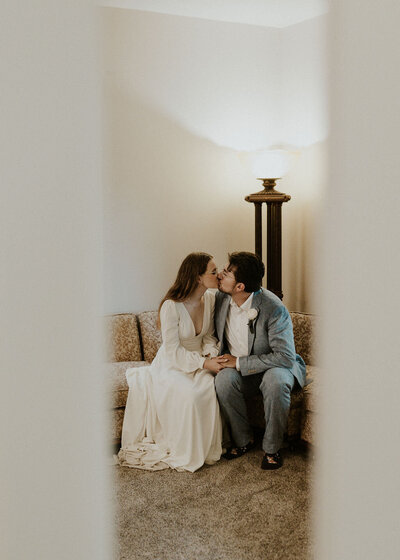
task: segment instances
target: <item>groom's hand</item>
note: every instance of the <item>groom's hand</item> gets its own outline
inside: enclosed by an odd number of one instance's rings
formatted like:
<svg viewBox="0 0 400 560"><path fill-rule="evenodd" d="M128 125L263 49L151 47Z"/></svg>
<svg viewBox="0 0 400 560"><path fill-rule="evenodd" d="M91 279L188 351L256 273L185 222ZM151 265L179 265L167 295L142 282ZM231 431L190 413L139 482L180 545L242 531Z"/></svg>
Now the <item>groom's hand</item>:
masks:
<svg viewBox="0 0 400 560"><path fill-rule="evenodd" d="M227 366L224 365L226 361L222 356L212 358L208 358L204 361L203 368L208 370L214 374L216 374L222 369Z"/></svg>
<svg viewBox="0 0 400 560"><path fill-rule="evenodd" d="M225 368L231 368L235 369L236 367L236 362L237 358L236 357L229 354L225 354L220 357L223 358L222 367Z"/></svg>

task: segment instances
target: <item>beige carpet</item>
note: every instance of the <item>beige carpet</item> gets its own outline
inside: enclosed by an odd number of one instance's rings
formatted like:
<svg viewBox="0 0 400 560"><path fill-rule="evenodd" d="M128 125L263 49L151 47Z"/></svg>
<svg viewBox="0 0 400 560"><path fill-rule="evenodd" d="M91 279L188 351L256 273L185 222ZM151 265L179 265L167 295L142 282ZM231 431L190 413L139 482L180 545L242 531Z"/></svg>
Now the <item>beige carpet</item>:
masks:
<svg viewBox="0 0 400 560"><path fill-rule="evenodd" d="M121 560L282 560L311 559L310 517L310 480L311 460L305 449L283 450L284 466L276 471L261 471L260 466L262 455L261 449L256 449L242 457L229 462L223 459L214 466L206 466L194 473L181 473L171 470L150 472L118 466L114 467L115 481L118 550L115 556Z"/></svg>

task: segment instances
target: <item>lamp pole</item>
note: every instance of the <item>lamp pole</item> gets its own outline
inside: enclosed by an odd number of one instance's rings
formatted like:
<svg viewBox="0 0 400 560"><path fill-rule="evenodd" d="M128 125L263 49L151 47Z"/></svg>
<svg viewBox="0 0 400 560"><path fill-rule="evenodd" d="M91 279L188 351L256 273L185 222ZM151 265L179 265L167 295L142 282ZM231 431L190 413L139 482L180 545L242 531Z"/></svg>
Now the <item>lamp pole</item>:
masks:
<svg viewBox="0 0 400 560"><path fill-rule="evenodd" d="M267 208L267 234L266 238L267 246L267 289L273 292L281 299L283 299L282 284L282 223L281 216L282 204L289 201L291 196L275 190L277 178L262 178L264 190L246 196L244 200L255 204L255 252L262 260L262 204L266 202Z"/></svg>

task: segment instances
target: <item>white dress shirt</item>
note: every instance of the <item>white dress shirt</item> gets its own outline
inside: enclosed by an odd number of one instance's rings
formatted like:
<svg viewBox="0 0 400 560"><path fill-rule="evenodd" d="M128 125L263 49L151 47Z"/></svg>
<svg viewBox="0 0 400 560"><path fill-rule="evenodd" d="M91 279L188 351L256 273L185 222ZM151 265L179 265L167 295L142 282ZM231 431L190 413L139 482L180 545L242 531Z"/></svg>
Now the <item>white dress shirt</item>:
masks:
<svg viewBox="0 0 400 560"><path fill-rule="evenodd" d="M253 292L250 295L240 307L231 299L225 326L225 334L230 354L237 357L236 364L236 369L240 372L239 359L240 357L248 355L248 326L249 320L247 312L251 308L253 296Z"/></svg>

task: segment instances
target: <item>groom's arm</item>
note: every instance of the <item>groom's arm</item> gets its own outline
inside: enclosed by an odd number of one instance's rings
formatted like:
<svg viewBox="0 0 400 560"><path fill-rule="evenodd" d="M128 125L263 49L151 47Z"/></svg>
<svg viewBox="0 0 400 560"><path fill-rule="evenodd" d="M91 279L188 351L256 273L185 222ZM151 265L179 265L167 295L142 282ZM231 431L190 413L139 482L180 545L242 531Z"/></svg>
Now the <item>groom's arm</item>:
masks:
<svg viewBox="0 0 400 560"><path fill-rule="evenodd" d="M244 376L251 375L265 371L274 367L279 367L289 369L295 365L296 359L296 355L294 343L292 322L288 310L282 305L277 308L269 318L264 327L266 330L265 336L267 336L269 345L271 351L265 354L244 356L239 358L240 373Z"/></svg>
<svg viewBox="0 0 400 560"><path fill-rule="evenodd" d="M202 355L208 357L214 357L218 356L219 351L219 347L217 339L215 335L214 317L215 315L215 296L209 292L205 304L210 305L210 318L209 325L207 331L203 337L202 342Z"/></svg>
<svg viewBox="0 0 400 560"><path fill-rule="evenodd" d="M214 337L215 335L220 344L220 351L222 346L223 341L219 339L218 334L218 324L220 313L221 307L224 300L225 295L219 291L217 291L215 295L214 319Z"/></svg>
<svg viewBox="0 0 400 560"><path fill-rule="evenodd" d="M214 320L215 328L218 319L221 306L223 301L224 295L218 290L215 294L214 316Z"/></svg>

